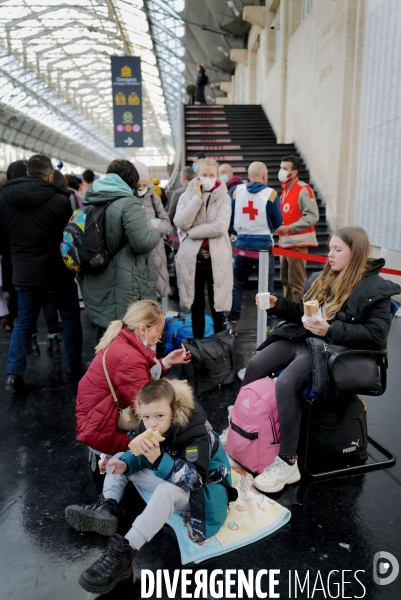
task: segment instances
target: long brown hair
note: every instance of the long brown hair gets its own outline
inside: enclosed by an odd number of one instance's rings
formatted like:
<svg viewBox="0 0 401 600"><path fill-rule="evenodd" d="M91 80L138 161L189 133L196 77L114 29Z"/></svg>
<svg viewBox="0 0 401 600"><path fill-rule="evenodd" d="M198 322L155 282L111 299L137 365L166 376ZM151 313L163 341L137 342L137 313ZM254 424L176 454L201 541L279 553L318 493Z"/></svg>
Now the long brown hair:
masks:
<svg viewBox="0 0 401 600"><path fill-rule="evenodd" d="M370 252L370 242L366 231L360 227L344 227L331 235L330 239L334 236L338 237L351 249L351 254L349 262L339 273L332 270L330 264L326 263L322 273L315 281L304 297L304 300L317 299L320 305L327 301L327 303L324 308L324 315L328 320L332 319L350 296L357 284L361 281L366 270Z"/></svg>

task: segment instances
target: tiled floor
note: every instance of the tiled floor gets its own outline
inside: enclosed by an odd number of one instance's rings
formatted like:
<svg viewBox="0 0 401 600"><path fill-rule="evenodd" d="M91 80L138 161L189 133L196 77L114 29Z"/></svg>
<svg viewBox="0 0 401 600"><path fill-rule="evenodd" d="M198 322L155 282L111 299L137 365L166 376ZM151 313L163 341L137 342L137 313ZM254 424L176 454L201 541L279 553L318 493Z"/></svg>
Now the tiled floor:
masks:
<svg viewBox="0 0 401 600"><path fill-rule="evenodd" d="M95 597L81 589L77 582L79 574L99 555L107 540L94 534L81 534L71 529L64 519L64 509L70 503L96 501L100 487L99 481L93 478L87 464L87 449L75 441L74 397L68 389L63 363L52 361L45 353L45 328L41 319L39 340L42 354L40 358L30 358L25 380L32 385L32 391L23 398L4 391L6 358L9 334L3 330L0 334L0 404L2 411L0 426L1 476L0 499L0 598L6 600L78 600ZM393 584L380 586L373 583L372 559L377 551L391 552L401 563L401 461L388 471L379 471L313 483L305 478L295 489L299 504L292 504L287 490L274 498L292 510L291 522L271 537L251 546L195 567L212 569L280 569L280 598L291 598L288 588L288 573L296 570L303 581L309 569L310 594L298 592L298 598L357 597L397 600L401 599L401 575ZM369 431L399 456L401 449L400 423L401 419L401 375L399 355L401 331L401 319L394 320L389 343L390 366L387 392L383 397L367 399ZM139 578L141 569L177 569L181 567L177 542L171 528L165 527L138 555L135 566ZM240 324L240 335L235 343L235 361L238 368L245 365L255 349L256 309L253 302L254 291L246 292L244 317ZM200 398L215 429L220 433L227 425L227 406L234 402L239 386L238 382ZM141 597L139 582L128 581L120 584L104 598L123 600ZM122 534L127 529L134 513L141 510L142 502L131 487L123 502L129 513L121 528ZM92 357L95 332L83 312L85 360ZM345 569L344 580L350 582L339 595L336 585ZM326 596L319 580L312 596L318 570L321 574ZM341 571L331 575L330 597L327 588L327 578L331 570ZM356 581L353 574L356 570L366 590Z"/></svg>

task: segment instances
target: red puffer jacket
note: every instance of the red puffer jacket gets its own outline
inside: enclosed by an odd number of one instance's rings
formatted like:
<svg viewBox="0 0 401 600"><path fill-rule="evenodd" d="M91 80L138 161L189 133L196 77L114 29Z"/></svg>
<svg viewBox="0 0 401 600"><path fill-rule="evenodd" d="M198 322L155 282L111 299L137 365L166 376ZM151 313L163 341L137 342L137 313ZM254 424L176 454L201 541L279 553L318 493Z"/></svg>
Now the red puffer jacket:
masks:
<svg viewBox="0 0 401 600"><path fill-rule="evenodd" d="M109 454L114 454L120 451L125 451L130 440L126 432L117 429L116 422L118 417L118 413L103 370L102 362L104 350L98 352L79 384L77 397L76 412L76 434L77 440L99 451ZM150 370L155 364L155 352L145 347L135 334L126 329L122 329L118 336L109 345L106 358L108 372L122 409L130 403L134 406L134 398L146 383L152 379ZM162 365L162 375L167 374Z"/></svg>

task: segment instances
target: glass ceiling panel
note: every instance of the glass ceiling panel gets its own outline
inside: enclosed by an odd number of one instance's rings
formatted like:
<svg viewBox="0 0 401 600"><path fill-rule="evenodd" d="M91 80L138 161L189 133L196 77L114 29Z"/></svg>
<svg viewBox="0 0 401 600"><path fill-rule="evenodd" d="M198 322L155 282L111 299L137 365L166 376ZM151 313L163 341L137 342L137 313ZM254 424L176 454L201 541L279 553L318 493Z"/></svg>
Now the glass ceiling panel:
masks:
<svg viewBox="0 0 401 600"><path fill-rule="evenodd" d="M112 99L109 56L129 54L142 58L144 121L144 148L124 151L129 156L148 158L149 164L161 164L172 161L174 154L173 135L176 131L177 101L182 98L184 62L184 28L180 14L185 6L184 0L81 0L79 4L74 0L65 0L62 4L52 0L0 0L0 101L33 116L41 123L73 138L77 135L76 127L80 130L83 143L99 153L125 153L113 149ZM82 136L82 126L87 132Z"/></svg>

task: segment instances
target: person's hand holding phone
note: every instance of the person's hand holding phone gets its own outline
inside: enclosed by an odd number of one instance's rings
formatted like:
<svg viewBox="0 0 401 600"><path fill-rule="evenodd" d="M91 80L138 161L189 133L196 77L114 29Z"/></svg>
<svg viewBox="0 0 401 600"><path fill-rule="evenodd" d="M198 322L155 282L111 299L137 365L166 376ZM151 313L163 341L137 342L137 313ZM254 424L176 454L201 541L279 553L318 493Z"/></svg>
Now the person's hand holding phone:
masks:
<svg viewBox="0 0 401 600"><path fill-rule="evenodd" d="M194 178L194 186L193 184L194 193L195 195L202 199L202 187L201 182L199 177L198 176L195 180Z"/></svg>

